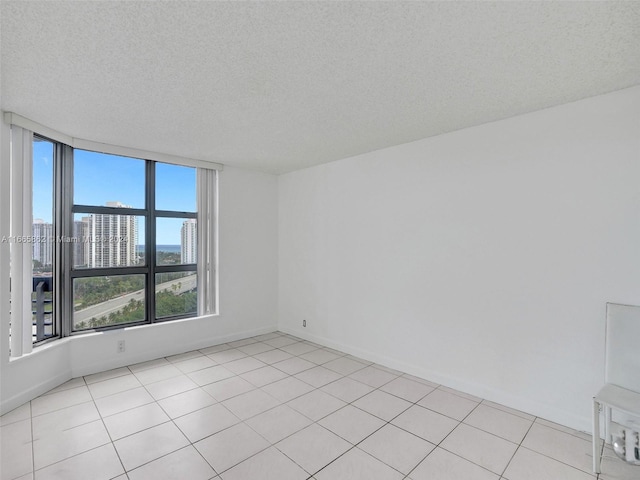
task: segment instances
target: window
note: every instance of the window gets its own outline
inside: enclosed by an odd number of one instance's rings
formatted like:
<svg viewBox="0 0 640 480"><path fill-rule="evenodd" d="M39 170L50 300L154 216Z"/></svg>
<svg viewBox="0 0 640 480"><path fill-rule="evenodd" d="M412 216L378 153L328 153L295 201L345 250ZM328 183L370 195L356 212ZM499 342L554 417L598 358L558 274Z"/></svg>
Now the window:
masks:
<svg viewBox="0 0 640 480"><path fill-rule="evenodd" d="M28 352L30 345L56 338L97 330L167 321L215 313L216 295L214 261L215 248L214 213L216 171L211 169L79 148L12 126L12 170L11 317L11 352L14 357ZM31 197L27 198L14 187L19 184L30 187ZM19 161L30 156L32 161L26 166Z"/></svg>

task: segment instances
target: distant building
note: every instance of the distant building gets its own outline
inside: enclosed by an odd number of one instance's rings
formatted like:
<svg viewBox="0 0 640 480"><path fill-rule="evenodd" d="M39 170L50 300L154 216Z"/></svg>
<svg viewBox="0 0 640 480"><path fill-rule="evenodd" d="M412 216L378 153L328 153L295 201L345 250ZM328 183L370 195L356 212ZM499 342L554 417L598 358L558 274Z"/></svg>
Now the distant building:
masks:
<svg viewBox="0 0 640 480"><path fill-rule="evenodd" d="M87 259L88 247L85 241L88 235L88 226L90 217L83 217L81 221L73 221L73 236L74 242L72 245L73 253L72 251L73 265L75 267L87 266Z"/></svg>
<svg viewBox="0 0 640 480"><path fill-rule="evenodd" d="M51 266L53 263L53 225L41 219L35 219L32 225L32 234L34 238L32 245L32 259L40 263L41 266Z"/></svg>
<svg viewBox="0 0 640 480"><path fill-rule="evenodd" d="M138 226L137 217L133 215L103 214L93 214L83 218L81 222L74 222L74 230L76 223L84 223L83 229L85 238L90 239L85 243L84 256L85 262L81 264L76 257L75 265L85 265L89 268L95 268L138 265L139 260L136 249L138 242ZM132 208L119 202L107 202L106 206L110 207L127 208Z"/></svg>
<svg viewBox="0 0 640 480"><path fill-rule="evenodd" d="M197 219L188 219L183 222L181 229L181 263L186 264L197 262Z"/></svg>

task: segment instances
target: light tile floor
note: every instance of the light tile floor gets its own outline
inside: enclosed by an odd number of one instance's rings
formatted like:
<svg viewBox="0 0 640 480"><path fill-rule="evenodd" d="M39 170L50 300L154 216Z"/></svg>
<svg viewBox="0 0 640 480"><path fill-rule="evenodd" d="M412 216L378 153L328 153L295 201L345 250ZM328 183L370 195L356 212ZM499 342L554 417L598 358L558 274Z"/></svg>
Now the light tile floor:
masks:
<svg viewBox="0 0 640 480"><path fill-rule="evenodd" d="M0 471L2 480L90 480L152 480L175 479L202 480L345 480L428 479L451 480L593 480L590 436L526 414L278 332L269 334L77 378L0 417L1 448ZM640 469L623 463L607 447L600 480L639 480Z"/></svg>

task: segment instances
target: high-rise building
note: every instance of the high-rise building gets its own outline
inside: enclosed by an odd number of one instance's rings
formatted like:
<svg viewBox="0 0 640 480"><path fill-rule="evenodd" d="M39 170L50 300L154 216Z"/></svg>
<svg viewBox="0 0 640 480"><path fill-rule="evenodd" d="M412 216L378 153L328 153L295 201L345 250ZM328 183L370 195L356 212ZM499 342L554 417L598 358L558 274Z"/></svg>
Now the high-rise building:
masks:
<svg viewBox="0 0 640 480"><path fill-rule="evenodd" d="M183 222L181 229L181 263L185 264L197 262L197 219L188 219Z"/></svg>
<svg viewBox="0 0 640 480"><path fill-rule="evenodd" d="M73 250L72 255L74 267L83 266L87 266L87 256L88 250L86 240L88 236L88 226L90 217L83 217L81 221L73 221L73 241L72 248Z"/></svg>
<svg viewBox="0 0 640 480"><path fill-rule="evenodd" d="M86 235L89 239L85 249L86 266L90 268L129 266L138 264L139 260L137 253L138 233L138 226L137 217L133 215L107 214L93 214L82 219L86 224ZM119 202L107 202L106 206L110 207L127 208L132 208Z"/></svg>
<svg viewBox="0 0 640 480"><path fill-rule="evenodd" d="M53 262L53 225L41 219L34 219L32 226L32 234L34 238L32 245L32 259L40 264L41 267L47 266L51 266Z"/></svg>

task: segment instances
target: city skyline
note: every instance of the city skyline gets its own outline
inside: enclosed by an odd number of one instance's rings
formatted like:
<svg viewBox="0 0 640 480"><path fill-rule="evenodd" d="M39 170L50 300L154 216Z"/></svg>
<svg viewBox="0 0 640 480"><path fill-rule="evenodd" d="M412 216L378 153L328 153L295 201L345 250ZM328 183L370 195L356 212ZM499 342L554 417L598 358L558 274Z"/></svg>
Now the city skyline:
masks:
<svg viewBox="0 0 640 480"><path fill-rule="evenodd" d="M143 160L82 150L74 149L74 204L102 206L115 201L137 208L145 208L145 164ZM156 163L156 209L196 212L196 170L192 168L160 163ZM33 219L41 219L47 223L53 223L53 145L47 141L33 141ZM156 245L180 245L183 218L163 218L156 226ZM144 244L144 229L140 228L140 243Z"/></svg>

